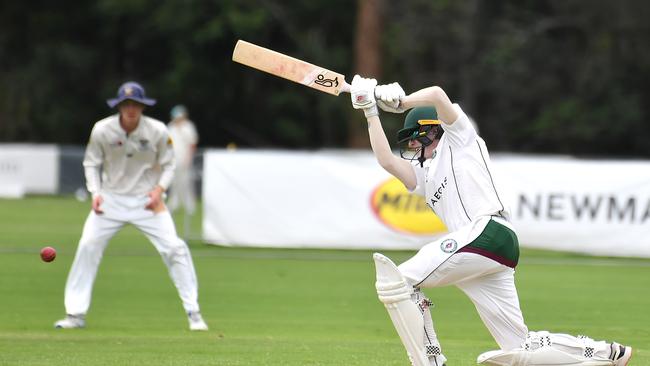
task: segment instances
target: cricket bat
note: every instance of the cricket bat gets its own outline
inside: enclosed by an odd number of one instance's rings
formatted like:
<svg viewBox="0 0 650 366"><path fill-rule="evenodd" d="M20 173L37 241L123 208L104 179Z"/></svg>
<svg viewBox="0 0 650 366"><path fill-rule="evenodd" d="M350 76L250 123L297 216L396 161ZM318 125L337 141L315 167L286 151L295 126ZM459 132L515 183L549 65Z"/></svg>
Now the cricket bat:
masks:
<svg viewBox="0 0 650 366"><path fill-rule="evenodd" d="M338 96L342 92L350 92L350 86L345 80L345 76L340 74L295 58L242 40L238 40L234 49L232 59L234 61L259 70L309 87L327 93Z"/></svg>

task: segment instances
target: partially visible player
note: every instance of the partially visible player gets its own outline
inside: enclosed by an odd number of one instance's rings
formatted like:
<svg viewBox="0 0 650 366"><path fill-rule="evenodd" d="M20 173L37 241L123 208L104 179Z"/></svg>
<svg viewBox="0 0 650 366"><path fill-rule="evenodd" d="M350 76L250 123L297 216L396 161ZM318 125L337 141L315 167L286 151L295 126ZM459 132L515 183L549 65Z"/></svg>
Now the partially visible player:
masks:
<svg viewBox="0 0 650 366"><path fill-rule="evenodd" d="M514 279L514 270L520 258L517 235L511 223L508 205L503 200L505 196L494 174L486 145L460 106L452 103L445 92L438 86L422 89L407 96L397 83L378 86L375 79L364 79L357 75L350 86L353 107L364 111L367 120L371 145L379 164L387 171L403 182L408 190L424 196L427 204L446 225L450 233L442 238L424 246L416 255L397 267L391 260L379 253L374 256L377 272L377 289L380 300L384 303L413 364L417 366L433 365L442 366L446 360L435 332L429 309L431 302L419 289L454 285L464 292L474 304L483 322L501 350L484 353L477 361L489 365L626 365L631 356L632 349L614 342L596 341L587 337L542 332L529 332L522 315ZM393 154L379 119L378 105L385 111L400 113L412 108L405 118L404 128L398 133L404 159Z"/></svg>
<svg viewBox="0 0 650 366"><path fill-rule="evenodd" d="M187 108L182 105L176 105L170 112L171 120L168 124L169 133L173 141L174 152L176 159L176 167L174 177L169 190L168 207L172 213L181 206L189 216L193 215L196 208L196 196L194 191L193 178L193 161L197 146L199 137L194 123L190 120Z"/></svg>
<svg viewBox="0 0 650 366"><path fill-rule="evenodd" d="M207 326L201 316L198 301L198 284L192 259L186 243L177 236L173 220L162 199L162 195L171 182L174 171L174 156L171 139L165 124L142 114L145 107L155 105L155 100L146 97L144 88L136 82L126 82L120 86L116 98L106 101L111 108L117 108L118 113L97 122L93 127L83 162L88 190L92 195L92 210L87 217L65 288L65 301L66 317L54 323L56 328L85 328L85 317L90 305L93 285L104 251L110 239L126 224L132 224L144 233L160 254L177 289L188 317L190 330L208 330Z"/></svg>

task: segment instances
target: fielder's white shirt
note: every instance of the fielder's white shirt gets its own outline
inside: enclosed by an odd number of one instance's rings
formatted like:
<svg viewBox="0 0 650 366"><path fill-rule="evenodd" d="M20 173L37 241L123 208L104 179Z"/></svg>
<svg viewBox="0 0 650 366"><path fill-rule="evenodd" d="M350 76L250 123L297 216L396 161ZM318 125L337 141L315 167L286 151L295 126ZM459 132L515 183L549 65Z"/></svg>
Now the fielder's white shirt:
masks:
<svg viewBox="0 0 650 366"><path fill-rule="evenodd" d="M83 163L88 191L92 193L105 192L126 195L140 195L148 193L157 185L167 189L173 177L175 165L174 153L172 147L172 142L165 124L157 120L143 115L140 120L136 129L129 134L119 125L119 113L98 121L94 126L87 146Z"/></svg>
<svg viewBox="0 0 650 366"><path fill-rule="evenodd" d="M191 146L198 144L198 134L192 121L186 120L182 122L171 121L168 125L170 135L173 141L174 151L176 159L176 163L178 167L186 167L191 166L190 153Z"/></svg>
<svg viewBox="0 0 650 366"><path fill-rule="evenodd" d="M437 146L433 158L425 161L424 167L414 166L417 179L417 185L413 192L425 196L427 204L445 224L449 231L453 232L484 217L499 216L509 220L509 209L503 200L504 196L495 183L489 155L484 140L479 137L474 127L467 116L458 105L454 105L459 114L458 118L452 125L442 124L444 133Z"/></svg>

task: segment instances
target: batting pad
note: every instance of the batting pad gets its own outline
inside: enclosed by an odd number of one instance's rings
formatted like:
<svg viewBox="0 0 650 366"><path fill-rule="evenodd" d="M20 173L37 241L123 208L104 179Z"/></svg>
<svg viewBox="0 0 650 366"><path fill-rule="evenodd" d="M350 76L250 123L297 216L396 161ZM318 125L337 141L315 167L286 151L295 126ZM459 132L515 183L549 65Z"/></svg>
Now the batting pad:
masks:
<svg viewBox="0 0 650 366"><path fill-rule="evenodd" d="M422 315L416 304L410 299L413 292L413 288L406 281L399 271L396 265L387 257L376 252L373 256L376 268L376 287L379 299L385 306L403 344L406 349L413 366L429 366L429 362L424 347L424 323Z"/></svg>

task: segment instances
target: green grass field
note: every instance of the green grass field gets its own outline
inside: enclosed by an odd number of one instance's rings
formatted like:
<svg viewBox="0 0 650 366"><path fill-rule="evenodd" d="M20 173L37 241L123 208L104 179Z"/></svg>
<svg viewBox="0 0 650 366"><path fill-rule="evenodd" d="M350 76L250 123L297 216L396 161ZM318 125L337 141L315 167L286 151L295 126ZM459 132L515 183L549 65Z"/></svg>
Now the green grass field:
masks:
<svg viewBox="0 0 650 366"><path fill-rule="evenodd" d="M64 315L63 300L64 284L89 205L66 197L30 197L23 200L0 200L0 365L402 365L408 365L405 353L385 311L374 292L374 268L369 251L292 250L223 248L190 241L200 284L200 304L211 331L202 333L190 333L180 302L158 254L142 235L130 227L118 234L108 247L97 278L87 328L80 330L55 330L52 323ZM517 276L520 299L527 323L531 329L589 335L597 339L615 340L636 347L631 365L650 365L650 260L596 258L524 249ZM497 348L467 298L456 288L426 290L435 304L432 312L449 366L474 365L478 353ZM40 248L48 244L58 249L58 258L52 263L41 262L38 253ZM409 257L412 252L388 252L398 263Z"/></svg>

